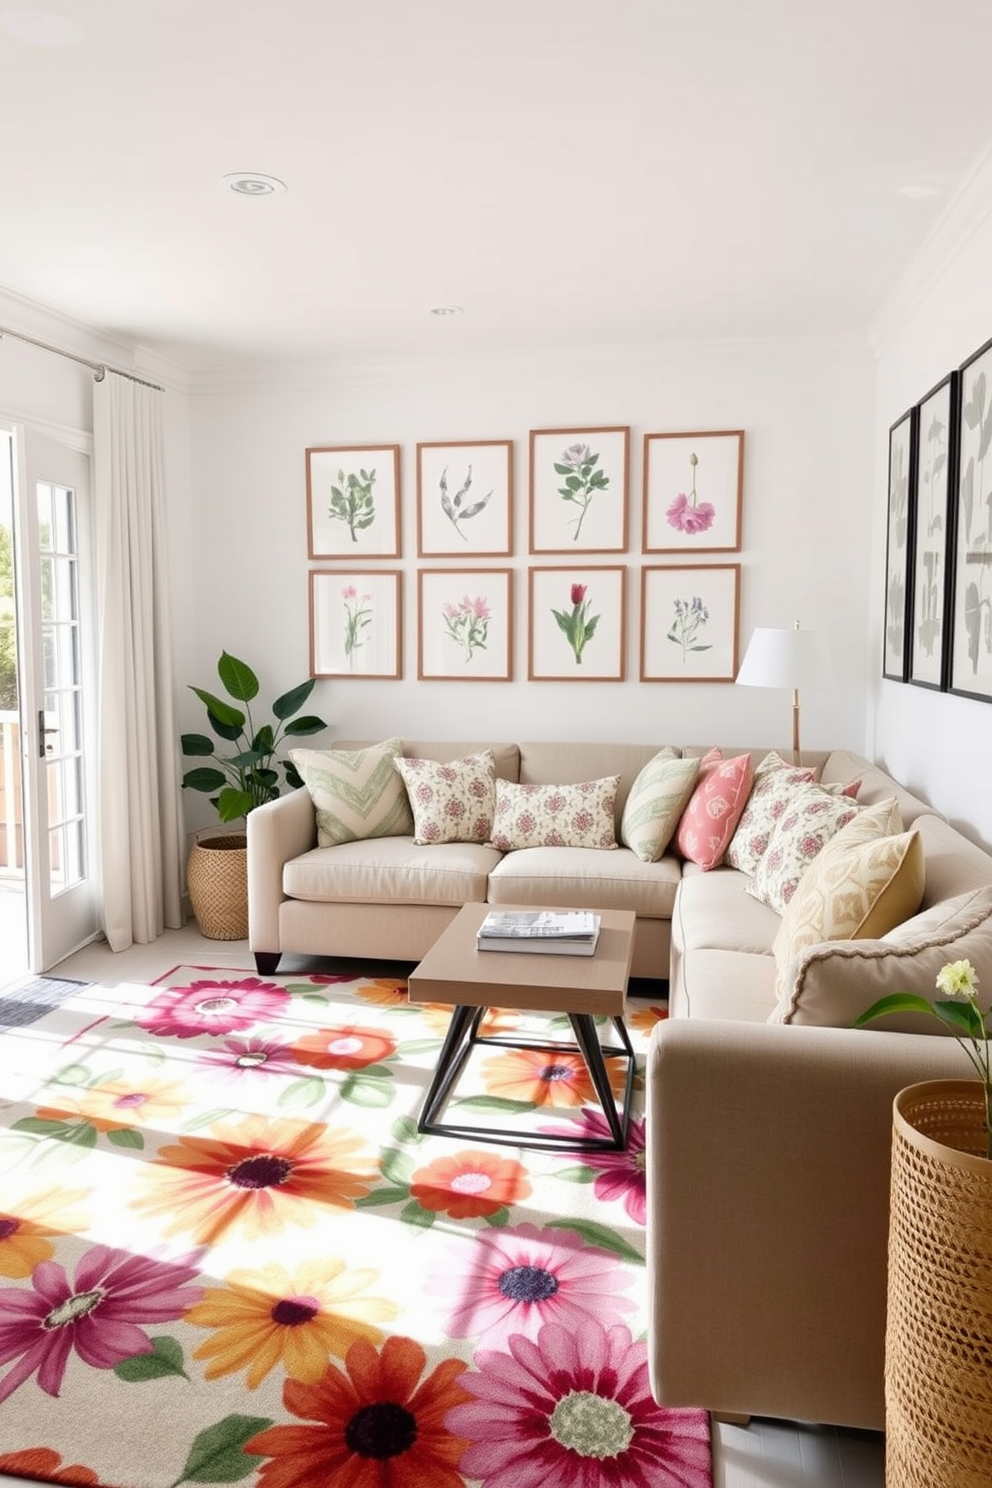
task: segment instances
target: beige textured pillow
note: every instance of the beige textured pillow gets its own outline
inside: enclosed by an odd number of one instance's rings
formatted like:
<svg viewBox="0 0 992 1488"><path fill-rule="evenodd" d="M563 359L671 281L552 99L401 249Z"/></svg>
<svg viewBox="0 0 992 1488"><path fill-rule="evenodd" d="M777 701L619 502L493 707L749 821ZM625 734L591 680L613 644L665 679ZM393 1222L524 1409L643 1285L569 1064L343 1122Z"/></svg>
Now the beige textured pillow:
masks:
<svg viewBox="0 0 992 1488"><path fill-rule="evenodd" d="M516 784L496 779L496 805L491 842L494 847L506 851L541 846L563 846L585 848L615 848L615 802L620 776L616 775L582 783L563 785Z"/></svg>
<svg viewBox="0 0 992 1488"><path fill-rule="evenodd" d="M662 857L676 831L683 812L693 792L700 769L700 758L679 758L668 748L664 748L644 766L635 779L625 804L621 824L621 841L644 862L656 862Z"/></svg>
<svg viewBox="0 0 992 1488"><path fill-rule="evenodd" d="M787 972L789 987L770 1016L768 1022L849 1028L856 1018L881 997L896 992L907 992L934 1000L937 974L946 963L968 958L977 972L984 1005L992 988L992 885L986 885L942 902L913 917L881 939L832 942L808 947L794 959ZM900 1014L880 1020L871 1026L877 1030L945 1034L944 1024L923 1014Z"/></svg>
<svg viewBox="0 0 992 1488"><path fill-rule="evenodd" d="M492 831L495 806L495 759L492 750L485 751L445 763L419 758L396 757L394 765L404 781L414 818L414 839L417 844L428 845L450 842L488 842Z"/></svg>
<svg viewBox="0 0 992 1488"><path fill-rule="evenodd" d="M404 783L394 768L394 761L402 749L402 739L395 737L358 751L293 749L288 752L312 799L316 813L319 846L326 847L369 838L407 835L413 831L413 820Z"/></svg>
<svg viewBox="0 0 992 1488"><path fill-rule="evenodd" d="M819 785L810 782L795 787L788 797L785 809L771 829L766 850L756 865L752 882L745 884L746 891L782 914L793 896L801 879L824 847L840 829L853 819L860 809L853 800L824 791Z"/></svg>
<svg viewBox="0 0 992 1488"><path fill-rule="evenodd" d="M902 817L895 797L890 797L863 809L826 844L804 874L785 910L773 946L779 975L794 955L809 945L827 941L878 937L917 912L922 894L922 852L919 848L921 882L914 902L908 902L913 892L900 868L905 854L888 847L880 855L862 853L864 848L902 833Z"/></svg>

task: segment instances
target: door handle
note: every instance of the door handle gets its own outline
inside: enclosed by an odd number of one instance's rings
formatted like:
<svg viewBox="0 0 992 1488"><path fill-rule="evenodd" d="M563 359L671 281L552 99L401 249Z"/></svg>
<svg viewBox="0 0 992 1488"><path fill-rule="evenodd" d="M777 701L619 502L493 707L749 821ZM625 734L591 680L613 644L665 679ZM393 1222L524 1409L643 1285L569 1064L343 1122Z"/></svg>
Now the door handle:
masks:
<svg viewBox="0 0 992 1488"><path fill-rule="evenodd" d="M38 752L39 758L44 758L49 747L46 745L45 736L49 734L56 734L60 731L56 728L49 728L45 726L45 713L43 709L38 711L38 727L39 737Z"/></svg>

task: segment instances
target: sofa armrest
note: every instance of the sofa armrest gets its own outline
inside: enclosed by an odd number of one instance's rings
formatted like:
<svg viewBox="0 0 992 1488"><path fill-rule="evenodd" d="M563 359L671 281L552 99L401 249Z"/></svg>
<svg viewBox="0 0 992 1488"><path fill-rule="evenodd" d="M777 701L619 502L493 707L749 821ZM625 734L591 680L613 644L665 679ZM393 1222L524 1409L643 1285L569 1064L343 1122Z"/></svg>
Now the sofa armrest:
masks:
<svg viewBox="0 0 992 1488"><path fill-rule="evenodd" d="M892 1097L902 1088L923 1079L962 1076L963 1053L953 1039L884 1032L677 1019L657 1025L647 1062L649 1353L652 1387L659 1402L733 1413L775 1416L875 1429L884 1427L883 1375Z"/></svg>
<svg viewBox="0 0 992 1488"><path fill-rule="evenodd" d="M253 952L275 952L281 950L279 934L279 907L285 896L283 892L283 868L286 862L317 845L316 816L311 798L305 789L297 789L252 811L247 818L247 846L249 945Z"/></svg>

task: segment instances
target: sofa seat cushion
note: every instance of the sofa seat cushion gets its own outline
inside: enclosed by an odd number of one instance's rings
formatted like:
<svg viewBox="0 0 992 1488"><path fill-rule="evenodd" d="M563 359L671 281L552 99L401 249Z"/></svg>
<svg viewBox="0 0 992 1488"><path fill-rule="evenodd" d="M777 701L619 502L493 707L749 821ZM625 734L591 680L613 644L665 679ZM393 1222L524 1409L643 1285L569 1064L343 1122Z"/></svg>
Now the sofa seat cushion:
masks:
<svg viewBox="0 0 992 1488"><path fill-rule="evenodd" d="M335 847L313 849L285 863L283 874L283 892L291 898L314 902L369 903L373 902L459 906L468 902L486 902L488 876L498 863L501 855L489 846L469 843L449 843L420 846L409 836L364 840Z"/></svg>
<svg viewBox="0 0 992 1488"><path fill-rule="evenodd" d="M680 953L694 953L698 950L713 949L749 954L770 955L780 920L778 914L746 892L747 876L735 870L720 868L705 872L687 865L677 896L673 915L672 936L673 947ZM771 972L774 983L774 959L771 960Z"/></svg>
<svg viewBox="0 0 992 1488"><path fill-rule="evenodd" d="M771 955L758 952L747 953L719 949L698 950L682 962L678 993L672 1007L672 1016L763 1023L768 1021L775 1004L775 962Z"/></svg>
<svg viewBox="0 0 992 1488"><path fill-rule="evenodd" d="M668 919L671 915L681 870L676 858L666 857L656 863L643 863L630 849L583 849L535 847L509 853L490 873L489 900L493 904L601 909L628 909L645 919Z"/></svg>

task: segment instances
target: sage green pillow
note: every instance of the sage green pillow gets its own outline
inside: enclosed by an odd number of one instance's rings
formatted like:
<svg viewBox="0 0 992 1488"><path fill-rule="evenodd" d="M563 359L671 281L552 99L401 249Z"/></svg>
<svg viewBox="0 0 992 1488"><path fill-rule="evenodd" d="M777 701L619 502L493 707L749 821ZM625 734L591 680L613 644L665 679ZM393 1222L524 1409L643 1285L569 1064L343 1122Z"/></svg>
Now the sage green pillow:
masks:
<svg viewBox="0 0 992 1488"><path fill-rule="evenodd" d="M661 751L641 769L632 786L625 804L621 824L621 841L644 862L656 862L662 857L676 831L682 814L693 792L700 766L699 758L679 758L667 747Z"/></svg>
<svg viewBox="0 0 992 1488"><path fill-rule="evenodd" d="M357 751L293 749L288 752L312 799L316 813L319 846L327 847L370 838L407 835L413 832L413 819L405 786L393 763L402 751L402 740L396 737Z"/></svg>

